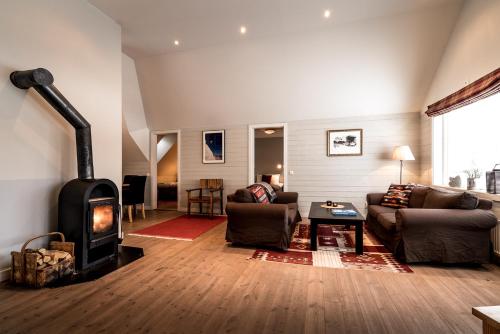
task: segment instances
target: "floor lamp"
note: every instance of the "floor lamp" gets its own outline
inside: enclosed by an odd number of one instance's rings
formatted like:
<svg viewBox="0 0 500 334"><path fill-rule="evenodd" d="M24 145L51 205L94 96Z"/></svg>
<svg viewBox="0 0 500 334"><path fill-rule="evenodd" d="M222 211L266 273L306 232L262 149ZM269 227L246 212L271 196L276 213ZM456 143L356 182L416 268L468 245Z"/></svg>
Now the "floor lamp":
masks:
<svg viewBox="0 0 500 334"><path fill-rule="evenodd" d="M401 146L398 146L394 149L392 157L393 160L399 160L400 162L400 184L402 184L403 161L415 160L415 158L409 146L405 145Z"/></svg>

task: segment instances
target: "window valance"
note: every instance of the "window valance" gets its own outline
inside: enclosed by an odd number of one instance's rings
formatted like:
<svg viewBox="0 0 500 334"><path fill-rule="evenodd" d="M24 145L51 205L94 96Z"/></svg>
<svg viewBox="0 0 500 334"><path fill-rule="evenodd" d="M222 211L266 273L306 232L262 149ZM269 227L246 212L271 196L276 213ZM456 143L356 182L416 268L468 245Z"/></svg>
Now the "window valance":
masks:
<svg viewBox="0 0 500 334"><path fill-rule="evenodd" d="M468 85L456 92L428 106L426 113L429 117L433 117L438 116L472 103L480 100L497 93L500 92L500 68L499 68Z"/></svg>

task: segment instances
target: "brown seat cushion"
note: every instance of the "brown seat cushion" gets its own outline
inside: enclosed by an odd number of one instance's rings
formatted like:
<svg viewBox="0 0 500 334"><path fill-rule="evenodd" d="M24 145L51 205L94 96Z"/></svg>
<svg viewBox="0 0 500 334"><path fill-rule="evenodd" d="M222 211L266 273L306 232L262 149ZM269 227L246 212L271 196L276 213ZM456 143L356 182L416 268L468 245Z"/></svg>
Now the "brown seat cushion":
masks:
<svg viewBox="0 0 500 334"><path fill-rule="evenodd" d="M253 196L249 190L245 188L241 188L243 189L238 189L235 193L233 197L233 199L235 202L244 203L254 203L255 201Z"/></svg>
<svg viewBox="0 0 500 334"><path fill-rule="evenodd" d="M423 206L424 209L452 209L456 208L457 204L463 193L461 192L451 192L443 191L435 189L431 189L428 193L425 199Z"/></svg>
<svg viewBox="0 0 500 334"><path fill-rule="evenodd" d="M368 207L368 211L369 215L375 218L377 218L379 214L388 213L395 213L397 209L392 208L379 205L369 205Z"/></svg>
<svg viewBox="0 0 500 334"><path fill-rule="evenodd" d="M298 206L297 203L289 203L288 205L287 203L288 209L288 224L290 225L296 222L298 210Z"/></svg>
<svg viewBox="0 0 500 334"><path fill-rule="evenodd" d="M426 196L430 189L430 187L424 186L416 186L412 191L409 199L409 203L408 207L411 208L422 208L424 204Z"/></svg>
<svg viewBox="0 0 500 334"><path fill-rule="evenodd" d="M396 217L395 213L382 213L378 215L377 220L380 225L389 232L395 232L396 230Z"/></svg>

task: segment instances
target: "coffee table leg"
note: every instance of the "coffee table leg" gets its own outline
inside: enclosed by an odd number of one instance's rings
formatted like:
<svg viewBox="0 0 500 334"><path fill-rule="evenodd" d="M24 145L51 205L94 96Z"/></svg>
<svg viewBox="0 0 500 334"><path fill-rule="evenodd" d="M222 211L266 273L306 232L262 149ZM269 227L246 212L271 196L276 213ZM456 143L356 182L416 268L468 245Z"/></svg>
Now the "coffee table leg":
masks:
<svg viewBox="0 0 500 334"><path fill-rule="evenodd" d="M355 225L355 242L356 254L363 254L363 222L362 222Z"/></svg>
<svg viewBox="0 0 500 334"><path fill-rule="evenodd" d="M310 223L311 225L310 235L311 241L311 249L312 251L316 251L317 249L317 223L313 220L312 219Z"/></svg>

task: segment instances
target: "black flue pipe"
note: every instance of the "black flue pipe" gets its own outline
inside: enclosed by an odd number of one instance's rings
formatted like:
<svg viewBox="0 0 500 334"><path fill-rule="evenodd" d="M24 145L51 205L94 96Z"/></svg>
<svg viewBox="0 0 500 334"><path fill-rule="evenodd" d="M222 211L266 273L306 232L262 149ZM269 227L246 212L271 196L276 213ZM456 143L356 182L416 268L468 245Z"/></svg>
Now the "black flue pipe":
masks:
<svg viewBox="0 0 500 334"><path fill-rule="evenodd" d="M79 179L94 179L91 133L91 126L87 121L69 102L53 84L54 79L51 73L47 70L43 68L36 69L21 71L15 71L11 73L10 78L11 82L17 87L21 89L26 89L33 88L55 109L75 128L76 140L78 175Z"/></svg>

